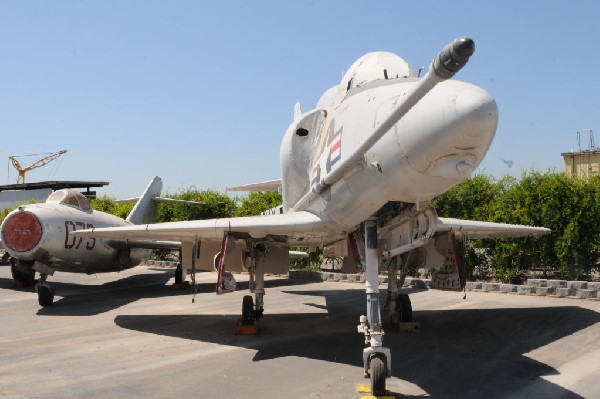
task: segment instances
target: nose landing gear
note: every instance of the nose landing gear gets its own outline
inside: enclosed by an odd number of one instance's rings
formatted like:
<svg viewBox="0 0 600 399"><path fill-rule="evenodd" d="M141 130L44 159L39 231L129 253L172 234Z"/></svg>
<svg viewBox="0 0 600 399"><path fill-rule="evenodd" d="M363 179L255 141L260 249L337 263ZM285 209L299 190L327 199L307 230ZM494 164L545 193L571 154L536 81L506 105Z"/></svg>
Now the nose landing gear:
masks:
<svg viewBox="0 0 600 399"><path fill-rule="evenodd" d="M247 252L244 262L249 261L247 268L250 274L249 283L250 292L254 294L254 300L250 294L243 297L242 310L242 316L241 320L236 327L236 333L239 335L253 335L258 333L257 326L258 319L263 318L264 308L264 296L265 292L264 277L264 267L265 257L268 250L268 245L264 242L250 242L248 253Z"/></svg>
<svg viewBox="0 0 600 399"><path fill-rule="evenodd" d="M38 295L38 300L39 304L43 307L50 306L53 304L54 294L54 289L46 282L47 274L41 274L39 282L35 285L35 289Z"/></svg>
<svg viewBox="0 0 600 399"><path fill-rule="evenodd" d="M366 347L363 351L363 358L365 377L370 378L371 384L371 393L375 396L383 396L386 391L385 379L391 376L391 353L390 349L383 346L383 340L384 332L382 326L381 320L378 289L379 283L379 261L377 231L377 219L373 218L365 221L365 258L366 262L365 283L367 298L367 316L361 316L358 328L358 332L364 334Z"/></svg>

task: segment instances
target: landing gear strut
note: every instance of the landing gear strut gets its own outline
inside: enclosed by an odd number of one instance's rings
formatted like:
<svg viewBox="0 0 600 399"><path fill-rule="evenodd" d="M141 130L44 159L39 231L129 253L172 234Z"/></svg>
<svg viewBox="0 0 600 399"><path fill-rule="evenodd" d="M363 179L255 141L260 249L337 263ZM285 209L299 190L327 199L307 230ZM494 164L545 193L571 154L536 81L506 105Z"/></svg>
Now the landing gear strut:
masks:
<svg viewBox="0 0 600 399"><path fill-rule="evenodd" d="M385 379L391 376L391 352L389 348L383 347L383 340L384 332L382 328L380 310L378 289L379 283L379 260L377 230L377 219L372 218L365 221L365 256L366 262L365 283L367 298L367 316L361 316L358 328L358 332L364 334L366 347L363 351L363 358L365 377L371 379L371 393L375 396L380 396L385 394Z"/></svg>
<svg viewBox="0 0 600 399"><path fill-rule="evenodd" d="M266 243L262 242L252 243L249 246L248 257L250 261L248 268L250 274L249 283L250 292L254 294L254 302L251 296L245 296L243 300L242 321L243 325L253 325L255 321L263 317L264 307L264 296L265 292L264 283L264 264L265 258L268 248Z"/></svg>
<svg viewBox="0 0 600 399"><path fill-rule="evenodd" d="M242 310L242 317L236 328L236 334L247 335L253 335L258 333L257 324L259 318L263 318L264 304L264 268L265 256L268 250L267 244L263 242L249 242L247 246L249 249L245 254L244 263L250 274L249 279L249 286L250 292L255 294L254 301L251 295L247 295L243 297Z"/></svg>

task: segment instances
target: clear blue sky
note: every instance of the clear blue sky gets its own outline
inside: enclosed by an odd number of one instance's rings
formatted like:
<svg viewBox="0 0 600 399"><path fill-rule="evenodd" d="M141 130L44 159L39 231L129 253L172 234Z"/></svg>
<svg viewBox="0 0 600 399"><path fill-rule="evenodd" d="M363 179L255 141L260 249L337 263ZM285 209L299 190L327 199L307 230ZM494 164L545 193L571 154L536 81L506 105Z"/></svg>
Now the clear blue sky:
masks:
<svg viewBox="0 0 600 399"><path fill-rule="evenodd" d="M378 50L394 51L416 68L428 65L440 48L459 35L469 35L475 39L476 51L468 65L455 77L481 86L493 94L499 106L500 120L496 138L480 169L498 178L508 173L519 176L522 169L562 170L561 153L577 147L576 131L592 127L600 143L600 1L405 1L379 2L331 1L0 1L0 166L0 184L16 182L16 172L8 163L8 156L68 149L68 153L47 166L27 174L27 182L50 179L105 180L111 184L100 192L116 197L137 195L155 174L163 177L166 191L173 193L191 186L216 189L279 177L279 141L292 118L295 101L300 101L304 111L312 108L324 90L338 83L343 72L363 53ZM500 159L514 160L510 170ZM20 158L25 166L36 159Z"/></svg>

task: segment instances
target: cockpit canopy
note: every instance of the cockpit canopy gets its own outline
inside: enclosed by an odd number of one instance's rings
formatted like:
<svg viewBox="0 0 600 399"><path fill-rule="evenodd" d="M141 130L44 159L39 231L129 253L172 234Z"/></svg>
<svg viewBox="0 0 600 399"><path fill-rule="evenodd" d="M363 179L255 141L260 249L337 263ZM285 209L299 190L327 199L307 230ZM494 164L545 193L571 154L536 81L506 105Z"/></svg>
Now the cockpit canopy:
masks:
<svg viewBox="0 0 600 399"><path fill-rule="evenodd" d="M401 78L412 78L417 77L415 73L407 62L397 55L389 52L372 52L366 54L353 63L343 77L339 87L337 99L339 103L345 96L347 92L353 89L358 88L374 81Z"/></svg>
<svg viewBox="0 0 600 399"><path fill-rule="evenodd" d="M71 189L62 189L54 192L50 195L46 201L46 203L53 203L70 206L79 209L83 211L89 211L92 209L90 205L89 200L81 193L75 190Z"/></svg>
<svg viewBox="0 0 600 399"><path fill-rule="evenodd" d="M344 76L341 83L344 89L349 90L356 88L377 80L416 77L414 71L410 68L409 64L396 54L388 52L371 52L358 59L349 69Z"/></svg>

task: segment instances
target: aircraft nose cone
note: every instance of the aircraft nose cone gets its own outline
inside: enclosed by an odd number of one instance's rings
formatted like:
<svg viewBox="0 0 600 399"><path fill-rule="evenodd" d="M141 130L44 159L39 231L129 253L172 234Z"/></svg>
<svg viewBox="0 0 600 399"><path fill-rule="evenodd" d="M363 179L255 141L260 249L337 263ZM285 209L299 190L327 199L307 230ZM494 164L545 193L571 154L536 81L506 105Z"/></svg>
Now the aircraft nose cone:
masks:
<svg viewBox="0 0 600 399"><path fill-rule="evenodd" d="M476 86L467 83L455 81L451 81L439 85L438 99L446 104L440 117L442 122L435 131L432 143L422 161L413 165L418 172L426 175L451 179L462 179L468 177L480 163L490 146L496 130L498 119L498 111L496 103L492 96L486 91Z"/></svg>
<svg viewBox="0 0 600 399"><path fill-rule="evenodd" d="M7 249L17 252L26 252L35 248L41 239L42 235L42 227L38 218L30 212L24 211L19 211L8 216L2 225L2 239L3 243Z"/></svg>

